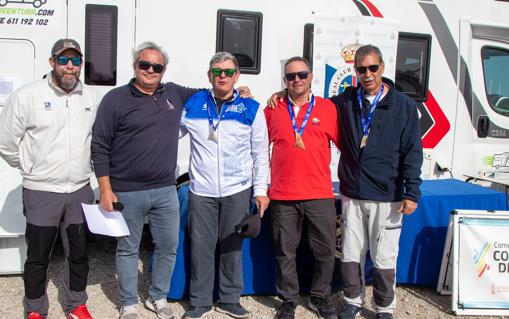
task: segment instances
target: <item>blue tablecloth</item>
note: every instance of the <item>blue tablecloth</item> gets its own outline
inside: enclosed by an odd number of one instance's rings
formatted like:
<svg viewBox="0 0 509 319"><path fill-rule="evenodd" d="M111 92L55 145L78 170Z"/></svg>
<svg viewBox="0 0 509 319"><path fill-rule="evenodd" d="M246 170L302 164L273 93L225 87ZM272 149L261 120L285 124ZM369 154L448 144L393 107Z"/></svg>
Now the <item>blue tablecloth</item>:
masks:
<svg viewBox="0 0 509 319"><path fill-rule="evenodd" d="M447 180L425 180L421 187L422 197L417 210L413 215L405 216L400 243L400 250L397 267L397 283L433 285L437 283L449 218L450 211L454 209L508 210L506 194L457 180L449 179ZM243 246L243 258L244 294L275 294L275 270L276 266L272 241L270 231L270 212L262 220L262 229L260 235L255 239L245 239ZM187 222L187 199L188 185L182 185L179 190L180 212L181 216L180 235L180 241L175 268L168 297L174 299L180 299L187 293L189 274L189 244L186 232ZM307 286L305 282L310 277L306 275L310 269L308 260L311 256L300 256L304 260L298 264L300 278L304 281L303 287ZM306 251L305 246L302 251Z"/></svg>

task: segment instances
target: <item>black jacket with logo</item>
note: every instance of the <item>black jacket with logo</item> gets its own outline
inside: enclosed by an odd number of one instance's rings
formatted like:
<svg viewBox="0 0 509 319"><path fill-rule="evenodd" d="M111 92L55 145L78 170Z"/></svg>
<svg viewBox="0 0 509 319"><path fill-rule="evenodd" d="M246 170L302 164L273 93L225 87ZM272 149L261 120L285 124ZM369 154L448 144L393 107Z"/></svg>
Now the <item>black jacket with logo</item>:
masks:
<svg viewBox="0 0 509 319"><path fill-rule="evenodd" d="M357 97L357 88L349 87L341 94L331 98L338 110L340 133L340 148L341 154L338 169L338 175L340 182L340 190L343 195L354 199L392 202L410 199L417 202L420 198L419 186L422 181L420 176L423 159L422 145L417 108L413 100L394 89L394 85L390 80L383 78L384 83L388 84L391 88L384 98L380 100L375 110L369 133L367 145L363 148L359 148L363 134L360 116L361 112ZM363 103L369 108L371 103L364 98Z"/></svg>

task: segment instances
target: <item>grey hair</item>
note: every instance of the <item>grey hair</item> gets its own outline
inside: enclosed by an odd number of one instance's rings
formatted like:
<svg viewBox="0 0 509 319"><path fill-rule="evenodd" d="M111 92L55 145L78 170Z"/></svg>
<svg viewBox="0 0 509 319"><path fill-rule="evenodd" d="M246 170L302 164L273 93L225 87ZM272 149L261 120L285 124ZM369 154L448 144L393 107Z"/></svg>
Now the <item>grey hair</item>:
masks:
<svg viewBox="0 0 509 319"><path fill-rule="evenodd" d="M368 45L364 45L360 47L356 50L355 57L354 62L355 60L355 65L363 58L368 55L372 53L374 53L378 56L380 64L384 63L383 59L382 54L379 48L373 45L369 44Z"/></svg>
<svg viewBox="0 0 509 319"><path fill-rule="evenodd" d="M164 59L164 66L168 66L167 65L169 61L169 57L165 50L154 42L150 41L145 41L137 46L137 48L133 50L133 64L135 64L139 59L141 52L146 49L155 50L159 52L163 55Z"/></svg>
<svg viewBox="0 0 509 319"><path fill-rule="evenodd" d="M215 64L230 60L231 61L234 63L236 69L238 70L239 64L238 66L238 62L234 55L228 52L216 52L218 53L214 54L210 61L209 66L209 70L213 68L211 67Z"/></svg>
<svg viewBox="0 0 509 319"><path fill-rule="evenodd" d="M305 64L308 69L309 72L312 72L311 67L311 66L308 60L302 57L298 56L294 56L287 60L284 65L284 72L286 72L286 69L288 65L294 62L301 62Z"/></svg>

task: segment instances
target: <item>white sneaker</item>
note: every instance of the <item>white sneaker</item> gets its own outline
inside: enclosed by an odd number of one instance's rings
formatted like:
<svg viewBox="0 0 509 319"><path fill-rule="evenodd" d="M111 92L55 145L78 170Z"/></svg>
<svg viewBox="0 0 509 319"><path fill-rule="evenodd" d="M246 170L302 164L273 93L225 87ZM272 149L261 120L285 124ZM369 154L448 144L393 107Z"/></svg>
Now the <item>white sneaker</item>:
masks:
<svg viewBox="0 0 509 319"><path fill-rule="evenodd" d="M156 313L158 318L161 319L173 319L174 315L171 307L168 303L166 299L160 299L155 301L150 298L150 297L145 301L145 306L150 310Z"/></svg>
<svg viewBox="0 0 509 319"><path fill-rule="evenodd" d="M138 305L136 304L132 305L126 306L121 307L120 314L120 319L139 319L138 310Z"/></svg>

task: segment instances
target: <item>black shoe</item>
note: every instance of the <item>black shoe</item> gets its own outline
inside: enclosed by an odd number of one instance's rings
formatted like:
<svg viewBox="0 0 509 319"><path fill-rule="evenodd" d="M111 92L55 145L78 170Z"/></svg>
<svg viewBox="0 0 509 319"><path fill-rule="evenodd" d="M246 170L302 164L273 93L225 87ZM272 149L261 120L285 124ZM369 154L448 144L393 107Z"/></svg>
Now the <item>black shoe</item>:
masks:
<svg viewBox="0 0 509 319"><path fill-rule="evenodd" d="M190 306L190 307L184 314L182 318L185 319L200 319L213 312L213 310L212 306Z"/></svg>
<svg viewBox="0 0 509 319"><path fill-rule="evenodd" d="M338 319L353 319L357 318L362 310L362 308L354 305L352 304L346 304L342 310L339 314Z"/></svg>
<svg viewBox="0 0 509 319"><path fill-rule="evenodd" d="M308 303L309 308L317 314L322 318L327 319L337 319L337 314L336 310L330 303L330 301L328 297L322 296L310 296Z"/></svg>
<svg viewBox="0 0 509 319"><path fill-rule="evenodd" d="M216 307L216 311L226 314L227 314L235 318L247 318L249 313L240 303L220 303L222 302L218 303Z"/></svg>
<svg viewBox="0 0 509 319"><path fill-rule="evenodd" d="M283 302L278 308L276 319L294 319L295 317L295 311L296 305L289 301L283 301Z"/></svg>
<svg viewBox="0 0 509 319"><path fill-rule="evenodd" d="M377 313L376 315L376 319L393 319L393 317L392 313Z"/></svg>

